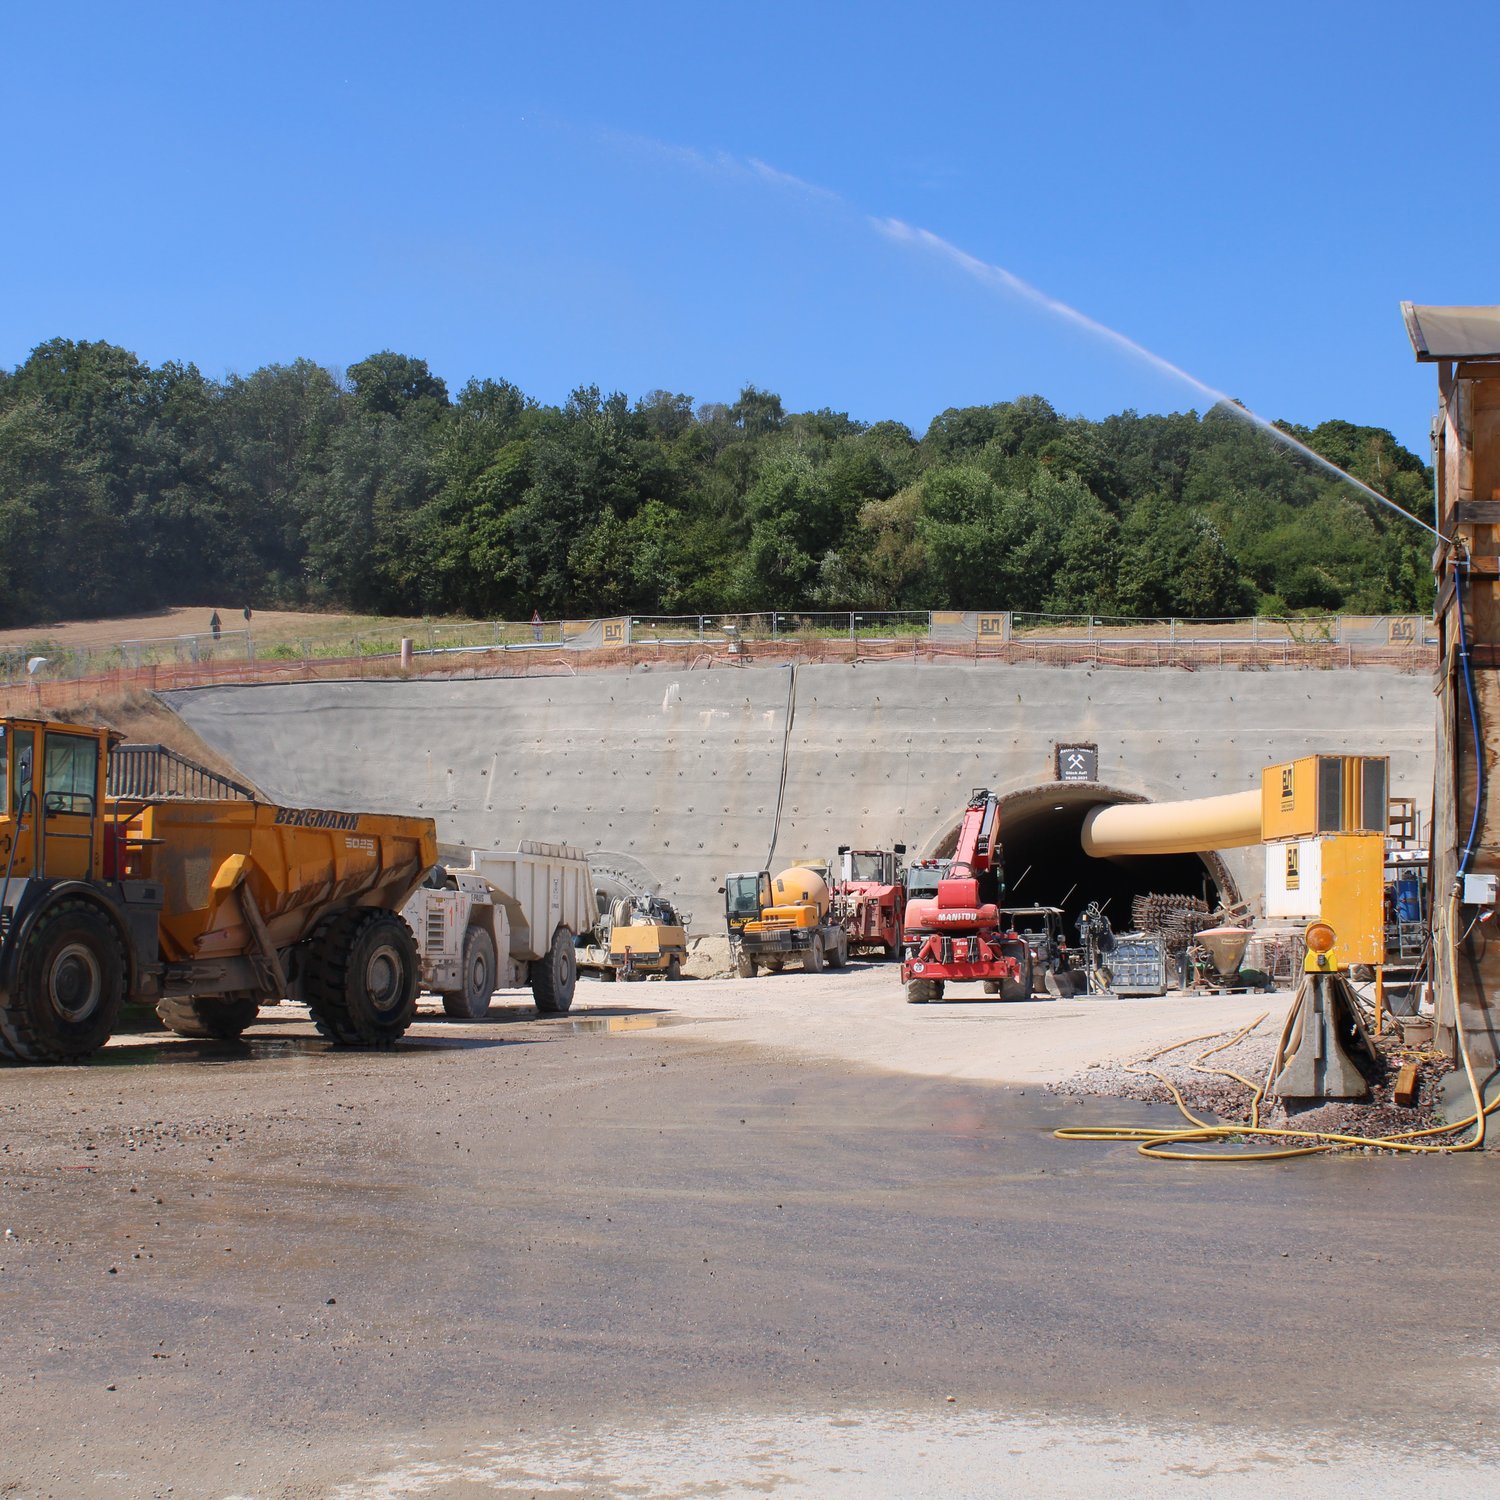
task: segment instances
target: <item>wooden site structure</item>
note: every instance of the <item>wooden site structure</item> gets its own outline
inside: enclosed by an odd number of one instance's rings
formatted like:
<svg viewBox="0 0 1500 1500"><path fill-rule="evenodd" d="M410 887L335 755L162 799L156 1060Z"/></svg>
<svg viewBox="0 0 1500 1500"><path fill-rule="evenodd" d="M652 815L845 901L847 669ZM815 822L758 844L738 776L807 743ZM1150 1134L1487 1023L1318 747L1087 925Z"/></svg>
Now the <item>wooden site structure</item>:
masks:
<svg viewBox="0 0 1500 1500"><path fill-rule="evenodd" d="M1432 429L1436 484L1434 524L1441 537L1433 557L1438 589L1435 608L1439 648L1431 893L1437 1041L1453 1053L1461 1026L1481 1082L1495 1070L1500 1043L1500 917L1481 880L1464 881L1463 876L1500 876L1500 802L1495 749L1500 743L1500 306L1458 307L1401 304L1417 360L1437 364L1440 404Z"/></svg>

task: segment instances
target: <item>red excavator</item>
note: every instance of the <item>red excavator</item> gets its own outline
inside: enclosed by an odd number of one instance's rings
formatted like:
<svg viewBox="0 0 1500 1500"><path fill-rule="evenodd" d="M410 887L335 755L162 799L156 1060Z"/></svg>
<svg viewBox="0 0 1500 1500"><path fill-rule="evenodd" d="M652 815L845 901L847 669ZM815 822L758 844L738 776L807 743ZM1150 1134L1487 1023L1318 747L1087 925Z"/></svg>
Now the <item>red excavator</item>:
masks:
<svg viewBox="0 0 1500 1500"><path fill-rule="evenodd" d="M999 907L1001 867L998 799L986 788L973 791L959 833L952 861L938 884L936 897L909 900L905 914L902 974L910 1004L941 1001L947 982L982 982L985 992L1009 1000L1028 1000L1032 991L1031 952L1026 940L1004 925Z"/></svg>

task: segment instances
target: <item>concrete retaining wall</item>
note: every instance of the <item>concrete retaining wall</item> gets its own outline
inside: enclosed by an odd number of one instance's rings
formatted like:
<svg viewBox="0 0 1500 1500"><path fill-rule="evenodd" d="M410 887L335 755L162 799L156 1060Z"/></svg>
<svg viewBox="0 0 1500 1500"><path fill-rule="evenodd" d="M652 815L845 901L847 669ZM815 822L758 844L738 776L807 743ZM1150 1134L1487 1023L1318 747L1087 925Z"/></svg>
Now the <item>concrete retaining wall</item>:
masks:
<svg viewBox="0 0 1500 1500"><path fill-rule="evenodd" d="M1154 671L886 663L773 669L596 673L564 678L322 682L200 688L161 695L196 731L278 801L321 807L424 813L436 818L442 841L508 848L523 837L579 843L619 869L642 864L708 929L719 922L717 887L727 871L763 867L782 805L775 860L830 855L839 843L932 849L955 825L970 789L986 784L1005 794L1053 782L1056 743L1096 743L1100 788L1157 801L1249 789L1264 765L1314 752L1364 752L1391 756L1393 794L1414 796L1425 820L1432 786L1433 698L1426 676L1380 671ZM1246 896L1260 897L1260 851L1227 851L1225 861Z"/></svg>

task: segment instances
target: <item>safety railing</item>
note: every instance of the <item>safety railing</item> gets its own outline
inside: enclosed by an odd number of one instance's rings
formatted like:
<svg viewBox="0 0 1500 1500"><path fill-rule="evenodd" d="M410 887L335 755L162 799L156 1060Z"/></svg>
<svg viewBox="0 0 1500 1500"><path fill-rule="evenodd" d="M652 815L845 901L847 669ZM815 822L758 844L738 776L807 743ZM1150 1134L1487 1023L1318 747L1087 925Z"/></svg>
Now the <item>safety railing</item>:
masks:
<svg viewBox="0 0 1500 1500"><path fill-rule="evenodd" d="M160 744L118 744L110 751L107 772L107 790L111 797L129 800L257 800L253 791L243 784L210 769Z"/></svg>
<svg viewBox="0 0 1500 1500"><path fill-rule="evenodd" d="M1408 666L1430 665L1437 639L1432 621L1420 616L1245 617L1220 619L1144 618L993 611L892 611L796 611L513 621L379 621L359 629L337 621L289 634L284 627L259 639L254 628L192 635L60 645L39 637L23 645L0 646L0 687L14 689L110 676L131 681L262 680L292 671L362 663L357 675L381 675L400 659L403 640L412 642L413 670L434 670L440 657L461 671L465 657L494 666L498 657L529 658L533 664L498 670L574 670L583 658L638 660L676 652L695 662L725 656L743 661L770 653L810 660L872 655L957 656L1049 665Z"/></svg>

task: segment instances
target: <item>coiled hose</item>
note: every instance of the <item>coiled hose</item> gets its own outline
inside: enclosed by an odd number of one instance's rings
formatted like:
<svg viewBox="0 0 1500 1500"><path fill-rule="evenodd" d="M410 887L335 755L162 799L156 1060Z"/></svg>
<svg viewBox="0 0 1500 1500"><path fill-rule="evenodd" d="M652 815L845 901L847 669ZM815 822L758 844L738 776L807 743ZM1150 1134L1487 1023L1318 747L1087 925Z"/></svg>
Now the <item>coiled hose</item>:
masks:
<svg viewBox="0 0 1500 1500"><path fill-rule="evenodd" d="M1158 1159L1200 1162L1240 1163L1288 1159L1353 1147L1367 1147L1417 1154L1452 1154L1480 1149L1484 1145L1487 1116L1500 1107L1500 1097L1484 1106L1460 1016L1455 1017L1458 1049L1476 1108L1472 1115L1453 1123L1384 1136L1367 1136L1337 1132L1268 1127L1260 1124L1260 1105L1281 1065L1297 1006L1289 1009L1265 1082L1258 1084L1228 1070L1201 1067L1204 1060L1249 1035L1267 1016L1262 1016L1196 1057L1193 1070L1234 1079L1251 1089L1250 1119L1244 1122L1215 1125L1200 1119L1190 1110L1175 1085L1160 1072L1143 1066L1169 1053L1221 1035L1200 1036L1162 1048L1127 1066L1126 1071L1158 1079L1168 1090L1191 1127L1179 1130L1129 1126L1067 1127L1053 1131L1056 1139L1137 1143L1138 1154ZM1189 1151L1178 1149L1189 1144L1242 1140L1248 1138L1303 1143L1253 1151ZM1457 954L1454 936L1458 903L1456 890L1447 908L1444 936L1451 974L1456 990ZM1472 1136L1458 1142L1429 1143L1429 1138L1472 1128Z"/></svg>

